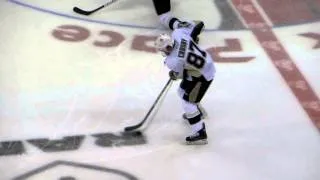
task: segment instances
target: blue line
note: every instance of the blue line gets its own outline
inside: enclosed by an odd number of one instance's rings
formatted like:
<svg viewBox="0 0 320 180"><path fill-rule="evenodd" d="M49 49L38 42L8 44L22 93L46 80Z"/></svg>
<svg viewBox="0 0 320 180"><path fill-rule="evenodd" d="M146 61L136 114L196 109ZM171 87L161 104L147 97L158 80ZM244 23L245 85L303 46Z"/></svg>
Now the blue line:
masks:
<svg viewBox="0 0 320 180"><path fill-rule="evenodd" d="M54 15L72 19L94 23L100 24L117 26L133 28L146 29L152 29L152 30L157 29L159 28L148 26L143 26L126 24L118 23L103 21L88 19L75 16L66 14L64 13L54 11L47 9L42 8L19 1L20 0L7 0L10 2L24 7L32 9L38 11ZM214 31L218 31L218 29L207 29L204 31L210 31L210 32Z"/></svg>
<svg viewBox="0 0 320 180"><path fill-rule="evenodd" d="M140 29L152 29L150 30L158 29L157 27L145 26L134 25L111 22L103 21L96 20L83 18L59 12L54 11L47 9L42 8L22 2L18 0L8 0L9 2L28 8L38 11L50 14L67 18L72 19L88 22L100 24L117 26L124 27ZM284 24L276 26L273 26L273 28L279 28L293 26L305 24L309 24L314 23L319 21L319 19L317 19L312 21L306 22L302 22L297 24L293 24L289 25L290 24ZM228 30L210 29L206 29L203 31L209 32L224 31L222 32L233 31L244 31L250 30L246 28L244 29Z"/></svg>

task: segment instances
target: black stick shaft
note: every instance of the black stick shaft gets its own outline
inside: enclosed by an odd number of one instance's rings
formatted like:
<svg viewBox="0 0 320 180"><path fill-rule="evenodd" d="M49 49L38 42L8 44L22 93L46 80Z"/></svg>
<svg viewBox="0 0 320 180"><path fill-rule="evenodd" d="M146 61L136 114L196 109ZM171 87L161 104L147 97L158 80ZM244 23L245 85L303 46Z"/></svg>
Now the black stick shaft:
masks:
<svg viewBox="0 0 320 180"><path fill-rule="evenodd" d="M105 4L100 6L97 8L93 10L89 11L84 10L77 7L75 7L74 6L73 11L79 14L86 15L90 15L95 12L115 2L119 0L111 0L111 1Z"/></svg>
<svg viewBox="0 0 320 180"><path fill-rule="evenodd" d="M156 105L158 104L158 102L166 90L169 86L172 81L170 78L162 90L153 104L145 116L142 121L135 125L126 127L125 128L124 130L127 131L132 131L137 129L141 127L146 121Z"/></svg>

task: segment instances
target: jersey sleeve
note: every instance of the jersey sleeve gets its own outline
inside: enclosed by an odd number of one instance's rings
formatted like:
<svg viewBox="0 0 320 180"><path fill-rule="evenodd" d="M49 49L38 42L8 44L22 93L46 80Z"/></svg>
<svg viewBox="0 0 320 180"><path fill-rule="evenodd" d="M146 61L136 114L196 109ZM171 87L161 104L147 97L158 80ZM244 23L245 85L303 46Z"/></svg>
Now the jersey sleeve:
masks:
<svg viewBox="0 0 320 180"><path fill-rule="evenodd" d="M184 65L183 61L179 58L176 58L168 56L165 60L165 64L169 69L175 71L173 72L177 72L179 77L181 77L183 74Z"/></svg>
<svg viewBox="0 0 320 180"><path fill-rule="evenodd" d="M193 32L195 27L196 26L194 22L190 21L183 21L185 22L180 22L178 26L179 27L177 27L173 30L175 31L179 34L180 32L180 34L184 34L188 36L192 35Z"/></svg>
<svg viewBox="0 0 320 180"><path fill-rule="evenodd" d="M182 36L186 36L184 35L190 36L192 32L193 29L189 28L181 27L183 28L178 28L173 31L172 36L172 37L176 39L181 37Z"/></svg>

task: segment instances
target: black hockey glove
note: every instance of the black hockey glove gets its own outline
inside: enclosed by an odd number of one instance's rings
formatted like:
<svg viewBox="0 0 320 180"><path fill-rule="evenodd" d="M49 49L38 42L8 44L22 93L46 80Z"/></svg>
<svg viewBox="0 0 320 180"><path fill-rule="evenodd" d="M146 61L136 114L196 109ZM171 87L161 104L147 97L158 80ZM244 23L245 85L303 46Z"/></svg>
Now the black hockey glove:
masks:
<svg viewBox="0 0 320 180"><path fill-rule="evenodd" d="M169 74L170 79L175 80L179 79L178 78L178 74L180 74L172 70L171 71L170 69Z"/></svg>

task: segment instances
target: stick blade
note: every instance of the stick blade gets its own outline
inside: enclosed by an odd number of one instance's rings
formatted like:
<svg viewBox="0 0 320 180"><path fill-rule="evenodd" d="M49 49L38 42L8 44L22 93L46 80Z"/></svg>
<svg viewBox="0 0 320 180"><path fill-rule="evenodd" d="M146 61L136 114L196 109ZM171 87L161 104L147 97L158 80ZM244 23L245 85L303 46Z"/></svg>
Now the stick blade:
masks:
<svg viewBox="0 0 320 180"><path fill-rule="evenodd" d="M74 6L73 11L79 14L85 15L89 15L92 13L89 11L85 11L77 7L75 7Z"/></svg>
<svg viewBox="0 0 320 180"><path fill-rule="evenodd" d="M139 137L143 136L143 133L140 131L133 131L125 132L127 131L123 132L122 131L122 135L126 136L135 137Z"/></svg>
<svg viewBox="0 0 320 180"><path fill-rule="evenodd" d="M130 126L124 128L125 133L126 132L130 132L135 130L139 128L140 126L140 124L136 125Z"/></svg>

